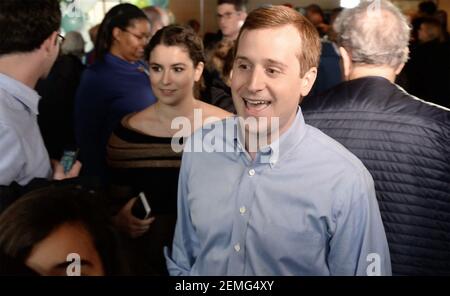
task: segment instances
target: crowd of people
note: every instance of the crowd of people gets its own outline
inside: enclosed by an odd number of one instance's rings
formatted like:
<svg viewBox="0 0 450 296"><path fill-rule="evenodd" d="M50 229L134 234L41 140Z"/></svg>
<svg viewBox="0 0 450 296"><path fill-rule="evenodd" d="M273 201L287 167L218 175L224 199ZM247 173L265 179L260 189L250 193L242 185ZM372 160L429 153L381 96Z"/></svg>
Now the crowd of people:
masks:
<svg viewBox="0 0 450 296"><path fill-rule="evenodd" d="M57 275L450 275L450 92L450 42L445 15L432 0L422 2L416 15L408 17L388 0L380 0L374 9L372 1L362 1L356 8L324 11L315 3L299 11L287 6L266 5L250 11L245 0L217 0L218 31L199 36L198 21L172 25L166 12L156 5L142 9L127 3L119 4L107 12L102 22L88 31L95 47L86 54L84 40L77 31L60 35L61 13L58 0L0 1L0 266L0 274ZM137 217L135 211L145 197L146 217Z"/></svg>

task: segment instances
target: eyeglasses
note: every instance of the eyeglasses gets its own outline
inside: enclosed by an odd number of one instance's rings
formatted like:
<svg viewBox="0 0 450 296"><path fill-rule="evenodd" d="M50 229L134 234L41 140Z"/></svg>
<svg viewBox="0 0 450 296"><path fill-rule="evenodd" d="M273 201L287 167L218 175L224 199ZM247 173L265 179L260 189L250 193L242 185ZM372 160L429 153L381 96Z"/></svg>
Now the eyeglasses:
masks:
<svg viewBox="0 0 450 296"><path fill-rule="evenodd" d="M60 46L65 40L65 38L66 37L62 36L59 32L57 36L59 39L58 40Z"/></svg>
<svg viewBox="0 0 450 296"><path fill-rule="evenodd" d="M231 18L234 14L238 14L240 12L227 12L223 14L218 14L216 15L217 19L221 20L219 19L223 18L227 20L231 19Z"/></svg>
<svg viewBox="0 0 450 296"><path fill-rule="evenodd" d="M147 43L148 42L150 41L151 37L151 36L144 35L140 36L136 34L125 29L122 29L122 31L126 32L132 35L137 38L137 39L142 40Z"/></svg>

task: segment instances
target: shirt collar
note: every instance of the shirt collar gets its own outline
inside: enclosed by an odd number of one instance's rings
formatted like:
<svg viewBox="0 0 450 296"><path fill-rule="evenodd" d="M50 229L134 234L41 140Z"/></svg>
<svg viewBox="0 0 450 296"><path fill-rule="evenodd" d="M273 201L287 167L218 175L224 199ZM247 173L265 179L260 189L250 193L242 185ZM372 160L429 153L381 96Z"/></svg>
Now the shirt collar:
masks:
<svg viewBox="0 0 450 296"><path fill-rule="evenodd" d="M8 76L0 73L0 88L4 89L16 99L18 100L31 110L31 112L37 115L38 113L38 104L41 97L39 95L35 90L29 87L23 83Z"/></svg>
<svg viewBox="0 0 450 296"><path fill-rule="evenodd" d="M257 154L256 161L260 163L269 163L272 168L278 163L278 161L290 152L290 150L295 149L298 143L302 140L306 133L306 127L303 115L300 106L298 108L295 119L289 129L285 132L276 140L267 146L261 148ZM236 154L247 153L245 150L245 144L244 137L242 134L238 117L236 117L236 129L234 134L235 150Z"/></svg>

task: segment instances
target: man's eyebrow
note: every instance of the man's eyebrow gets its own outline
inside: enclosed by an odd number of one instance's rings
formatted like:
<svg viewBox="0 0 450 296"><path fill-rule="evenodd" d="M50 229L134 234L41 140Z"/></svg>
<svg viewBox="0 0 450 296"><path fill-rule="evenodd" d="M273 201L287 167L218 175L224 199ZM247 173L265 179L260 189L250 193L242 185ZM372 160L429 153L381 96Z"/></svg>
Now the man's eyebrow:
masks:
<svg viewBox="0 0 450 296"><path fill-rule="evenodd" d="M241 56L237 56L236 55L235 60L242 60L250 62L250 61L247 57Z"/></svg>
<svg viewBox="0 0 450 296"><path fill-rule="evenodd" d="M271 59L267 59L266 61L267 63L275 65L279 67L283 68L283 69L288 67L289 66L281 62Z"/></svg>
<svg viewBox="0 0 450 296"><path fill-rule="evenodd" d="M267 64L275 65L279 67L284 69L288 67L287 65L281 62L271 59L266 59L263 61ZM238 56L234 59L237 60L243 60L249 62L251 61L246 57L244 56Z"/></svg>

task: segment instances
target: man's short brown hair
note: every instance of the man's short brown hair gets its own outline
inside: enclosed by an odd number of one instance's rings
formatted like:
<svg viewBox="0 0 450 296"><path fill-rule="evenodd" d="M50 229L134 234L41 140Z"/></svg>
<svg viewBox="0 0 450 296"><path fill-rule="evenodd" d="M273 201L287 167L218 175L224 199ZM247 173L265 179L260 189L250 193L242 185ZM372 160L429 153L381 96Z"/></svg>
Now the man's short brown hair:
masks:
<svg viewBox="0 0 450 296"><path fill-rule="evenodd" d="M266 7L258 8L250 13L240 31L237 41L235 52L236 54L239 44L239 40L242 34L246 30L251 30L273 28L289 25L294 26L298 31L301 39L300 50L298 54L298 57L300 65L300 74L302 78L307 71L313 67L318 67L321 50L321 44L319 35L316 29L304 16L293 9L285 6L268 6ZM293 44L286 44L287 47Z"/></svg>

